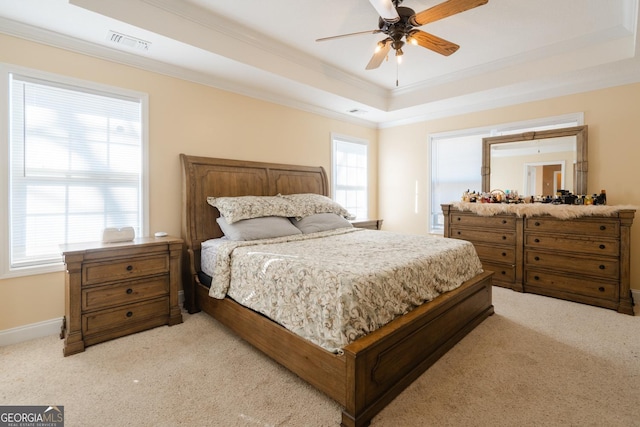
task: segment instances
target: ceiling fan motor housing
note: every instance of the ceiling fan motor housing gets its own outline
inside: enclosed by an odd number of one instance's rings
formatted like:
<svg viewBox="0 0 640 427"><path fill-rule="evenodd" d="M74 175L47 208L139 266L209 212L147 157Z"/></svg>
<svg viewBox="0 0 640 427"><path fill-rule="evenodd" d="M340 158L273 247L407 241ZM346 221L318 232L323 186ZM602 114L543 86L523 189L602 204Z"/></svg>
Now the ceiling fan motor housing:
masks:
<svg viewBox="0 0 640 427"><path fill-rule="evenodd" d="M400 16L400 20L396 22L386 22L383 18L379 18L379 29L385 34L392 38L394 45L391 46L395 49L399 49L403 45L402 38L406 36L414 27L410 20L415 14L413 9L405 7L397 7L396 9L399 16ZM395 44L398 44L397 48Z"/></svg>

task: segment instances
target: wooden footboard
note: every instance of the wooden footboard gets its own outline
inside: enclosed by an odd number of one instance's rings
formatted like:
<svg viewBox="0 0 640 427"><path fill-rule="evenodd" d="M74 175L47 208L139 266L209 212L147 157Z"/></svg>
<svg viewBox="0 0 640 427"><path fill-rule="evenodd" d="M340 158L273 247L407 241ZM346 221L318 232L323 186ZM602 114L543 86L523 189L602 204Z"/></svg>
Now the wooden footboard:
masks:
<svg viewBox="0 0 640 427"><path fill-rule="evenodd" d="M385 326L345 347L343 355L333 354L301 338L260 314L244 307L229 298L219 300L209 297L207 288L198 283L195 294L197 307L208 313L248 342L335 400L343 406L342 426L351 427L367 426L375 415L468 333L493 312L491 292L491 273L483 273L464 283L461 287L419 307Z"/></svg>
<svg viewBox="0 0 640 427"><path fill-rule="evenodd" d="M459 288L424 304L380 329L354 342L344 349L347 360L347 398L342 418L342 426L368 426L371 419L444 354L494 311L492 303L491 272L483 273L468 281Z"/></svg>

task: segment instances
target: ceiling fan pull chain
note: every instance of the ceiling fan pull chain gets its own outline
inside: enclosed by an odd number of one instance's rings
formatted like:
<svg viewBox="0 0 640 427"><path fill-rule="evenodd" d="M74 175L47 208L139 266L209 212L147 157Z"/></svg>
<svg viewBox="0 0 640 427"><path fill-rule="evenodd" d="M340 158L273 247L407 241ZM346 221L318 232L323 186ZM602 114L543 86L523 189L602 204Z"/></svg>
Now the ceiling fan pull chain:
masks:
<svg viewBox="0 0 640 427"><path fill-rule="evenodd" d="M399 85L399 64L396 60L396 87L400 86Z"/></svg>

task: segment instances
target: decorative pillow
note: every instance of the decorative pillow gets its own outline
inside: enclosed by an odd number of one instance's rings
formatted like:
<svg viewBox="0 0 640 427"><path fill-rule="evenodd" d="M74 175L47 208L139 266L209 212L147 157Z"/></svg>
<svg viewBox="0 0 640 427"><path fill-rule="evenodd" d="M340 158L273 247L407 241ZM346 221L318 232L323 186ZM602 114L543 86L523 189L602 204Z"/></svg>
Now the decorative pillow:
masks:
<svg viewBox="0 0 640 427"><path fill-rule="evenodd" d="M241 196L237 197L207 197L207 203L217 208L226 220L229 225L241 220L262 217L274 216L287 217L295 217L300 216L295 212L295 207L289 200L276 196Z"/></svg>
<svg viewBox="0 0 640 427"><path fill-rule="evenodd" d="M351 223L343 217L334 213L321 213L308 216L298 220L294 218L290 218L292 223L305 234L310 233L331 230L348 227L349 228L353 227Z"/></svg>
<svg viewBox="0 0 640 427"><path fill-rule="evenodd" d="M280 197L291 202L295 208L296 215L290 215L293 217L300 218L319 213L333 213L348 219L354 219L355 217L348 212L345 208L328 197L318 194L307 193L303 194L280 195Z"/></svg>
<svg viewBox="0 0 640 427"><path fill-rule="evenodd" d="M256 240L280 237L303 233L289 221L287 217L272 216L240 220L230 225L223 217L218 217L216 220L225 236L230 240L238 241L239 240Z"/></svg>

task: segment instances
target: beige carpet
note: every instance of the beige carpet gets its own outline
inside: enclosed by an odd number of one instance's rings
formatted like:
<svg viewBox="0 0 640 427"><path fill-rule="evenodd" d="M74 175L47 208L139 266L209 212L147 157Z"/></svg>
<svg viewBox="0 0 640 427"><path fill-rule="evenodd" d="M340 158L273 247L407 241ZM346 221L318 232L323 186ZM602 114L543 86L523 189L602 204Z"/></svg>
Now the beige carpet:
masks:
<svg viewBox="0 0 640 427"><path fill-rule="evenodd" d="M338 426L341 418L341 407L234 336L207 315L185 315L185 323L176 326L159 328L90 347L84 353L62 358L62 341L54 336L0 348L0 405L64 405L66 426ZM494 288L495 315L486 320L426 372L372 421L372 426L640 426L640 318L575 303Z"/></svg>

